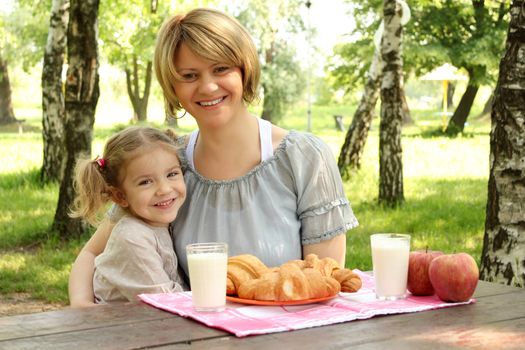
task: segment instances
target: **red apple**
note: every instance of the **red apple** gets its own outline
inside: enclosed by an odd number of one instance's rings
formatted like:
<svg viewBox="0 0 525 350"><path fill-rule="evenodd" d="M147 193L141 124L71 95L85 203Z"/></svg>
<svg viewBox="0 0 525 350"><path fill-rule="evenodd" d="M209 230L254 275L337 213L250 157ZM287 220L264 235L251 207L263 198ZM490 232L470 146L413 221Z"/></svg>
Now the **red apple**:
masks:
<svg viewBox="0 0 525 350"><path fill-rule="evenodd" d="M430 295L434 294L434 289L430 281L428 273L429 267L432 260L437 257L443 255L443 253L439 251L423 250L418 250L416 251L410 252L409 259L407 289L414 295Z"/></svg>
<svg viewBox="0 0 525 350"><path fill-rule="evenodd" d="M443 255L436 258L430 263L429 272L430 280L438 297L442 300L448 302L457 302L468 301L472 296L478 283L479 275L479 269L474 259L468 253L458 253L456 254Z"/></svg>

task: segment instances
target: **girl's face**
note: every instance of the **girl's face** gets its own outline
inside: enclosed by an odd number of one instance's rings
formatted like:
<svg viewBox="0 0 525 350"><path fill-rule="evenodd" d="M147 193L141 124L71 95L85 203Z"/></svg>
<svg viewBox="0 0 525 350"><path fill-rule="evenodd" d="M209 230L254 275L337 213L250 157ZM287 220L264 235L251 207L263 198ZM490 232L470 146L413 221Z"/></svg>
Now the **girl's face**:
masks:
<svg viewBox="0 0 525 350"><path fill-rule="evenodd" d="M113 197L119 205L129 210L131 214L153 226L166 226L175 219L179 209L183 204L186 194L186 189L179 161L174 151L164 146L152 147L145 152L141 152L137 156L131 155L130 159L120 173L120 188L114 190Z"/></svg>
<svg viewBox="0 0 525 350"><path fill-rule="evenodd" d="M199 128L208 127L216 127L224 125L236 117L248 112L242 100L243 92L242 74L239 67L231 66L225 63L209 61L195 54L183 43L176 53L175 64L178 74L183 78L173 83L174 90L181 104L187 112L196 118Z"/></svg>

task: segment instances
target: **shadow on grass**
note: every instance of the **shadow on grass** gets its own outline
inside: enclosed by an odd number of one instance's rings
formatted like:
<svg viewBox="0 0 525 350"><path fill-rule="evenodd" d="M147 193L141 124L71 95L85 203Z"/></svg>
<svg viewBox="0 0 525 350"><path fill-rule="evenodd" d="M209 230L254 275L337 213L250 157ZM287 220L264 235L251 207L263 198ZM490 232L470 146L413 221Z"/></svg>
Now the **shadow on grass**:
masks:
<svg viewBox="0 0 525 350"><path fill-rule="evenodd" d="M0 196L3 200L0 204L0 249L32 250L42 243L54 237L54 235L50 230L55 211L58 195L58 183L44 184L39 180L39 169L33 169L25 172L0 175Z"/></svg>
<svg viewBox="0 0 525 350"><path fill-rule="evenodd" d="M416 138L416 137L425 139L429 139L441 137L452 139L459 138L459 137L464 138L473 138L477 136L486 136L490 133L481 131L475 132L470 131L468 132L459 132L454 134L445 132L441 127L434 127L432 128L421 128L421 132L415 132L411 133L403 134L403 138Z"/></svg>
<svg viewBox="0 0 525 350"><path fill-rule="evenodd" d="M448 180L420 179L411 179L405 182L405 203L396 208L389 208L379 205L376 200L358 203L354 203L353 208L360 223L359 227L348 232L348 249L347 260L361 269L371 270L371 262L369 236L374 233L388 233L392 232L407 233L411 235L411 249L426 249L441 250L448 253L459 251L464 251L470 254L479 261L483 240L484 230L487 183L485 179L452 179Z"/></svg>

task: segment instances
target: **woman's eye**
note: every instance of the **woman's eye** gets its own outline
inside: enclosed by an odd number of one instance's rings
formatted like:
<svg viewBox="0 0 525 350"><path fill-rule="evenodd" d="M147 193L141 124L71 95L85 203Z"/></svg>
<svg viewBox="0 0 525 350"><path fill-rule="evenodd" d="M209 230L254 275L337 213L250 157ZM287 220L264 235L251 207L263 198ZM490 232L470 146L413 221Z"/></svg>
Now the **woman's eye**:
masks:
<svg viewBox="0 0 525 350"><path fill-rule="evenodd" d="M218 73L222 73L227 71L231 68L228 66L219 66L215 68L215 71Z"/></svg>
<svg viewBox="0 0 525 350"><path fill-rule="evenodd" d="M182 79L186 81L190 81L195 79L196 78L196 74L194 73L185 73L181 75Z"/></svg>

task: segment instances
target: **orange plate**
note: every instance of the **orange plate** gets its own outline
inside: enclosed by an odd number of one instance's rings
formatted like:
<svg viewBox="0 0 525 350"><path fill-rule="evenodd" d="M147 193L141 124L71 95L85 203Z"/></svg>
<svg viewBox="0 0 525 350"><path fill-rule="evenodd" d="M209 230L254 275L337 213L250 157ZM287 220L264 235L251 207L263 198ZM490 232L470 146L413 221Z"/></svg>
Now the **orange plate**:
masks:
<svg viewBox="0 0 525 350"><path fill-rule="evenodd" d="M298 305L302 305L316 303L329 300L335 298L338 294L335 295L321 298L307 299L302 300L284 301L265 301L237 298L239 297L226 296L226 300L237 303L254 305L271 306L283 306Z"/></svg>

